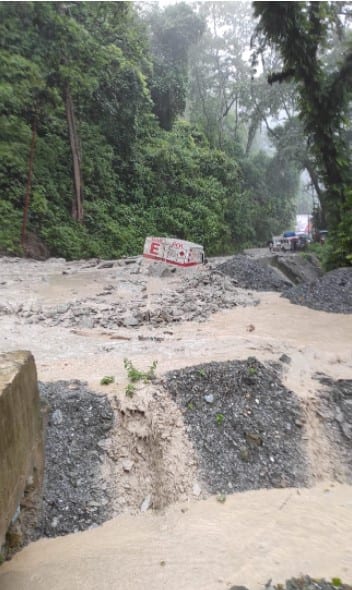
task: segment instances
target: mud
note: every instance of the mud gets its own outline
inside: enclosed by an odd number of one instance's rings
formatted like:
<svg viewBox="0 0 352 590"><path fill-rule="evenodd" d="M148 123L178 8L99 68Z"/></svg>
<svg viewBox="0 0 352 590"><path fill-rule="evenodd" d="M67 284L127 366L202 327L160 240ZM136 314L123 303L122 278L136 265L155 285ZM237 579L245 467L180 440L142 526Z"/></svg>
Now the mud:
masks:
<svg viewBox="0 0 352 590"><path fill-rule="evenodd" d="M335 381L324 375L315 375L322 387L321 394L316 408L316 412L327 434L331 446L334 450L338 461L344 466L344 480L351 484L352 482L352 379L346 380L342 379Z"/></svg>
<svg viewBox="0 0 352 590"><path fill-rule="evenodd" d="M26 260L0 260L1 350L31 349L35 357L40 381L47 384L73 380L89 383L81 389L96 396L104 394L113 413L113 424L104 437L98 433L99 445L94 466L101 490L108 496L112 520L91 530L31 544L0 569L0 584L5 590L78 589L143 588L147 587L192 590L197 579L197 588L211 590L241 584L258 589L271 577L278 582L305 572L318 576L352 578L352 536L350 483L349 397L336 389L350 380L352 372L352 315L319 311L292 304L277 292L252 292L233 283L236 279L215 269L224 261L210 261L208 268L190 273L156 274L136 259L123 261L77 261L49 260L43 263ZM235 458L250 485L250 469L253 465L256 485L305 485L309 488L257 489L240 493L231 493L225 473L219 473L219 484L214 484L215 498L203 478L204 457L183 402L177 404L166 388L167 373L179 371L181 392L193 386L183 381L183 371L191 373L211 363L216 383L226 391L221 375L226 363L246 363L247 357L255 357L264 388L248 404L252 414L240 417L254 429L261 424L254 399L261 400L268 425L292 442L285 462L290 462L292 448L302 454L301 471L288 483L258 477L256 459L262 453L264 462L273 455L266 454L267 435L245 439L243 422L234 439L242 456ZM125 395L129 381L123 362L126 357L144 371L156 360L158 382L150 384L138 383L132 399ZM236 408L208 401L201 395L217 445L220 434L229 433L224 418ZM278 414L266 402L270 374L280 399L276 398ZM153 320L132 322L139 305L151 310ZM178 321L158 318L157 308L172 317L173 299L177 310L183 310ZM79 323L71 324L71 306L78 311L90 307L89 315L79 315ZM285 474L282 451L276 446L280 474ZM290 421L279 425L274 416L284 415L286 406ZM104 387L100 382L104 375L114 375L114 383ZM126 310L109 319L110 309L120 306ZM242 390L249 393L257 387L242 380ZM221 423L212 417L214 410L225 416ZM316 373L324 374L330 385L315 378ZM106 326L87 321L99 316ZM234 468L228 463L232 481L237 482ZM298 422L291 431L285 429L292 420ZM204 407L197 418L200 427ZM298 454L291 467L298 464Z"/></svg>

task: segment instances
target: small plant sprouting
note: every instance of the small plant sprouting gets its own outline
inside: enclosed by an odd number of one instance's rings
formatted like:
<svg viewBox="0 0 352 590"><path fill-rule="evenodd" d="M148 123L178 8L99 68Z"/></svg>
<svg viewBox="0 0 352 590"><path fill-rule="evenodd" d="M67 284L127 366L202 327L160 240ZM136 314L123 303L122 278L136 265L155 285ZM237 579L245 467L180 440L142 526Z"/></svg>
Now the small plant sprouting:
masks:
<svg viewBox="0 0 352 590"><path fill-rule="evenodd" d="M152 364L149 368L146 374L147 376L147 380L154 380L156 377L155 373L157 365L157 361L155 359Z"/></svg>
<svg viewBox="0 0 352 590"><path fill-rule="evenodd" d="M108 385L112 383L114 383L115 379L113 376L105 376L101 379L100 384L103 385Z"/></svg>
<svg viewBox="0 0 352 590"><path fill-rule="evenodd" d="M341 587L342 585L342 580L338 577L333 577L331 580L333 586L336 587Z"/></svg>
<svg viewBox="0 0 352 590"><path fill-rule="evenodd" d="M221 427L223 423L225 418L224 414L220 413L217 413L216 416L216 422L217 426Z"/></svg>
<svg viewBox="0 0 352 590"><path fill-rule="evenodd" d="M135 386L131 383L129 383L126 388L125 391L126 396L132 398L134 396L135 390Z"/></svg>
<svg viewBox="0 0 352 590"><path fill-rule="evenodd" d="M128 377L131 382L135 383L142 380L146 383L155 379L155 372L157 365L157 361L153 361L152 365L149 368L146 372L141 371L136 368L129 359L124 359L124 366L127 371Z"/></svg>
<svg viewBox="0 0 352 590"><path fill-rule="evenodd" d="M191 411L194 409L194 405L192 401L191 401L187 403L187 409Z"/></svg>
<svg viewBox="0 0 352 590"><path fill-rule="evenodd" d="M206 377L206 374L204 369L202 368L201 368L197 370L197 374L201 377L204 377L202 378Z"/></svg>
<svg viewBox="0 0 352 590"><path fill-rule="evenodd" d="M257 371L255 367L249 367L248 370L248 376L252 377L256 375L257 373Z"/></svg>

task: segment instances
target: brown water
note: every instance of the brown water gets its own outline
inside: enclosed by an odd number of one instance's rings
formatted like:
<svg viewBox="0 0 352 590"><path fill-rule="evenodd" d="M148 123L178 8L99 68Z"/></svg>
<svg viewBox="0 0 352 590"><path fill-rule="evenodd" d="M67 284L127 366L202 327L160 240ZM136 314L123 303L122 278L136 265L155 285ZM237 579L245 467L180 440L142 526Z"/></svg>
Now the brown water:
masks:
<svg viewBox="0 0 352 590"><path fill-rule="evenodd" d="M273 293L262 293L258 307L237 308L217 313L204 323L189 322L170 327L119 329L112 333L100 330L73 330L26 324L14 316L1 316L1 350L30 349L35 356L39 379L44 381L75 378L88 381L92 388L122 397L127 380L122 360L127 357L139 368L145 369L156 359L158 377L168 370L206 362L257 357L260 361L277 360L284 352L291 358L290 364L285 365L284 384L300 396L307 409L306 439L310 460L312 488L301 490L263 490L231 495L223 505L213 498L170 506L164 513L121 516L96 529L60 538L33 543L0 568L0 590L83 590L127 589L210 590L242 584L255 588L263 587L270 577L277 583L290 576L305 573L318 577L338 576L347 582L352 582L352 488L342 483L328 483L340 469L310 405L316 396L318 382L312 378L315 372L323 372L335 379L352 377L352 316L325 313L294 305ZM49 304L95 294L116 275L119 269L99 271L80 271L68 280L61 274L65 264L44 263L33 268L20 261L11 275L21 277L22 281L9 282L2 292L7 301L31 300ZM165 287L165 279L143 277L150 293ZM103 375L114 375L117 383L104 389L99 383ZM172 452L184 453L188 446L176 442ZM161 336L164 341L138 340L138 336ZM121 293L128 297L129 289L127 281ZM126 280L135 280L124 271ZM342 469L339 480L345 481ZM108 344L112 350L103 350Z"/></svg>

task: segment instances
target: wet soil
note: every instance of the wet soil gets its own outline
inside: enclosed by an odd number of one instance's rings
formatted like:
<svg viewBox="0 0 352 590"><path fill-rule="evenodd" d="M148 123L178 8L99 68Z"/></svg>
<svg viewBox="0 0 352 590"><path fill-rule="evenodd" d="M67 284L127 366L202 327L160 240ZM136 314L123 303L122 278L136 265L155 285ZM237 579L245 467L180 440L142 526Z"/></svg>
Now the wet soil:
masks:
<svg viewBox="0 0 352 590"><path fill-rule="evenodd" d="M41 397L45 401L47 418L46 445L46 468L43 495L43 505L35 528L27 530L25 543L40 537L50 537L88 529L126 511L134 512L165 508L170 502L217 493L221 499L234 492L266 488L286 488L307 486L311 481L309 466L309 450L306 444L306 408L301 399L284 386L281 379L284 367L291 359L283 354L280 363L262 364L253 356L241 361L202 364L167 373L164 379L136 392L133 398L126 397L115 401L88 389L86 384L76 380L40 384ZM352 380L333 380L323 375L315 375L323 390L311 409L326 433L331 451L342 467L343 480L352 483ZM189 439L194 451L182 447L184 436ZM189 458L185 465L180 460L180 454ZM180 430L182 416L186 426L184 432ZM321 435L316 443L323 452Z"/></svg>
<svg viewBox="0 0 352 590"><path fill-rule="evenodd" d="M352 379L345 379L333 380L325 375L318 374L314 376L322 384L322 389L318 404L316 411L322 422L331 446L334 450L337 457L340 462L344 467L344 480L352 484Z"/></svg>
<svg viewBox="0 0 352 590"><path fill-rule="evenodd" d="M46 511L47 534L55 535L61 520L64 525L59 534L87 527L92 530L32 544L1 569L1 582L6 590L97 588L143 589L147 587L193 590L195 578L199 589L229 588L236 582L259 588L274 573L277 581L303 571L318 575L352 575L350 499L351 463L349 383L352 367L351 316L333 315L292 304L275 293L253 292L244 287L247 273L255 286L257 270L243 262L245 280L217 269L223 261L211 260L208 266L190 273L165 273L136 259L125 261L77 261L49 260L43 263L26 260L1 260L0 308L1 349L30 348L34 354L40 379L51 405L51 424L55 451L48 451L56 468ZM126 357L144 371L156 360L158 381L147 385L138 382L133 398L125 396L129 382L122 361ZM72 409L79 403L80 410L65 418L65 397L72 395ZM341 285L330 282L331 298L338 300ZM99 384L103 375L114 375L115 383L105 387ZM80 469L65 460L73 450ZM78 514L70 529L64 506L69 514ZM110 515L119 517L99 527L94 522L100 523ZM313 376L319 373L330 382L322 383ZM86 507L91 503L88 516L74 502ZM138 313L143 309L151 314L145 318ZM87 477L80 480L81 466ZM95 413L98 423L90 424Z"/></svg>

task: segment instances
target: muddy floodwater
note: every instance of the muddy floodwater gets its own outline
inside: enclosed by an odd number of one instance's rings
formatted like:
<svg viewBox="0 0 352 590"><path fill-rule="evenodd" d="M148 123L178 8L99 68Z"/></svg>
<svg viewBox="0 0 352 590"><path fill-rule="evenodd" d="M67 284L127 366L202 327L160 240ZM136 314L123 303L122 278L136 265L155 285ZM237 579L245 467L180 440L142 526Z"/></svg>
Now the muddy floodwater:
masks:
<svg viewBox="0 0 352 590"><path fill-rule="evenodd" d="M86 485L83 472L92 468L89 517L86 524L80 508L76 517L65 520L58 504L55 514L48 511L33 538L49 536L30 543L0 568L0 590L90 590L121 589L216 590L237 584L260 589L271 578L275 583L300 574L352 582L352 411L352 314L330 313L291 303L278 292L262 292L241 288L234 279L218 272L216 263L191 271L165 272L139 259L109 262L49 260L45 262L0 258L0 351L29 350L34 354L42 393L51 404L48 457L54 457L62 428L79 428L59 402L63 393L79 408L82 401L82 419L87 431L95 415L91 408L101 407L102 423L96 424L88 446L94 461L65 474L68 488L74 481L74 496L47 472L48 507L55 503L55 489L71 508ZM125 360L145 374L154 365L155 379L138 381L132 388ZM73 444L85 445L84 428ZM106 375L113 378L109 385L100 384ZM55 471L61 467L57 455Z"/></svg>

